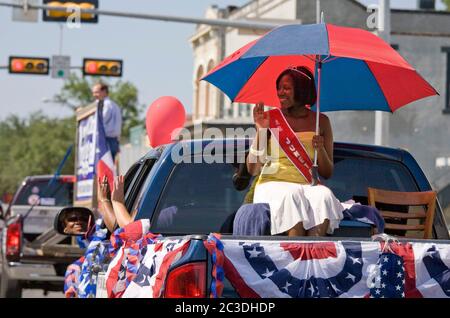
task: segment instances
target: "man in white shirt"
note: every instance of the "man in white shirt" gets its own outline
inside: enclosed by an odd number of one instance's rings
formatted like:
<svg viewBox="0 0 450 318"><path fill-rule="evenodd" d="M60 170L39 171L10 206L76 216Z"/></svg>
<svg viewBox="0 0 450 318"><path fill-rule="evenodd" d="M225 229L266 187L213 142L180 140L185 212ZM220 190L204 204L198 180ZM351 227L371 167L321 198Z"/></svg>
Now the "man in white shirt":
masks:
<svg viewBox="0 0 450 318"><path fill-rule="evenodd" d="M103 101L103 109L102 111L106 140L112 153L113 161L116 162L115 158L117 154L120 150L119 145L119 140L121 135L122 123L122 116L120 107L113 101L108 97L109 90L107 85L102 83L96 83L92 89L92 93L98 104L100 100Z"/></svg>

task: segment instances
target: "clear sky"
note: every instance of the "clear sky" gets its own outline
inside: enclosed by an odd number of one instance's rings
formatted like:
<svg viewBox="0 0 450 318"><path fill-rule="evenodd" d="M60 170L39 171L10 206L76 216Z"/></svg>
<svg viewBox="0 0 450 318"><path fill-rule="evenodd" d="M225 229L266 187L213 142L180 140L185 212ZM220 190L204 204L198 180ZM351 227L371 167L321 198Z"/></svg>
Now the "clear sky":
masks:
<svg viewBox="0 0 450 318"><path fill-rule="evenodd" d="M76 66L81 65L83 57L116 58L125 60L122 80L131 81L139 88L139 103L147 105L160 96L171 95L179 99L191 113L192 95L192 78L193 56L188 38L193 34L195 26L190 24L165 22L101 16L98 24L83 24L80 29L69 29L64 25L63 33L62 54L71 56L71 65ZM8 74L7 70L0 69L0 120L11 114L17 114L25 118L30 113L41 109L47 114L53 116L67 116L71 111L55 104L41 102L46 98L50 98L60 91L63 81L46 76ZM50 57L59 53L60 37L60 28L58 23L41 21L41 13L38 23L12 22L12 8L0 7L0 66L7 66L9 55L17 55ZM213 3L223 7L230 5L244 5L248 0L114 0L99 0L101 9L119 11L194 17L202 18L207 7ZM390 0L394 8L414 8L418 2L414 0ZM366 4L379 2L376 0L361 0Z"/></svg>

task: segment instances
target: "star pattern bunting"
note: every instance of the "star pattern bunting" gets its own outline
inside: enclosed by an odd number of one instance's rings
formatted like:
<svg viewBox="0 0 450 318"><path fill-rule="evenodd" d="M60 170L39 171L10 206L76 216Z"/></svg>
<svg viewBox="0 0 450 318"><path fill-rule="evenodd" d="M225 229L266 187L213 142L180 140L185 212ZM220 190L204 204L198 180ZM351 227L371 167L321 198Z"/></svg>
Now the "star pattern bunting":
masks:
<svg viewBox="0 0 450 318"><path fill-rule="evenodd" d="M393 253L382 253L378 264L379 268L378 274L370 283L370 298L405 298L405 270L403 258Z"/></svg>

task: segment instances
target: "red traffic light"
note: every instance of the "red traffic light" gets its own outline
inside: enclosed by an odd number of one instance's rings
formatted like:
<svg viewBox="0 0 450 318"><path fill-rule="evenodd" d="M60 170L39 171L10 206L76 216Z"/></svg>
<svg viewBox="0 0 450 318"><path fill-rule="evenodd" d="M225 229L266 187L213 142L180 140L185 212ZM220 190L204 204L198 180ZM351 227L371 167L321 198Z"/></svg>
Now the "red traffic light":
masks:
<svg viewBox="0 0 450 318"><path fill-rule="evenodd" d="M100 76L111 76L118 77L122 76L123 61L119 60L101 59L85 58L83 61L83 75Z"/></svg>
<svg viewBox="0 0 450 318"><path fill-rule="evenodd" d="M25 69L25 65L23 60L15 59L11 61L12 70L14 71L21 72Z"/></svg>
<svg viewBox="0 0 450 318"><path fill-rule="evenodd" d="M95 74L96 73L98 69L97 64L96 62L90 61L92 62L88 62L86 65L87 72L91 74Z"/></svg>
<svg viewBox="0 0 450 318"><path fill-rule="evenodd" d="M49 58L30 57L26 57L12 56L9 59L9 73L16 74L28 74L45 75L49 75Z"/></svg>

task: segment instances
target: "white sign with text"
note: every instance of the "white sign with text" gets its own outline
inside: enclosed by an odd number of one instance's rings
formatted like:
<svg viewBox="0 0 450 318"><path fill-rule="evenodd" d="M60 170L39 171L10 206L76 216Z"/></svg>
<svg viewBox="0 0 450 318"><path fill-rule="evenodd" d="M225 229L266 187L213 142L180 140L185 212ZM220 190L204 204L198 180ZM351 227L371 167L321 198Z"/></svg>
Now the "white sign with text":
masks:
<svg viewBox="0 0 450 318"><path fill-rule="evenodd" d="M77 181L76 186L76 200L87 200L91 199L93 195L95 155L96 155L96 135L97 127L96 112L78 122L78 144L77 155L78 153L76 172Z"/></svg>

